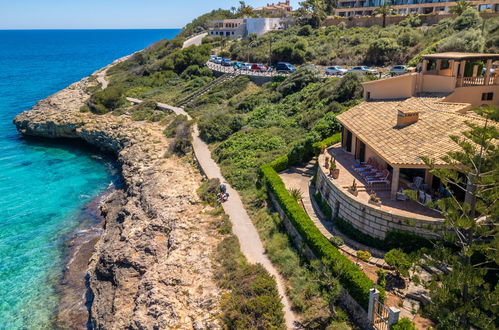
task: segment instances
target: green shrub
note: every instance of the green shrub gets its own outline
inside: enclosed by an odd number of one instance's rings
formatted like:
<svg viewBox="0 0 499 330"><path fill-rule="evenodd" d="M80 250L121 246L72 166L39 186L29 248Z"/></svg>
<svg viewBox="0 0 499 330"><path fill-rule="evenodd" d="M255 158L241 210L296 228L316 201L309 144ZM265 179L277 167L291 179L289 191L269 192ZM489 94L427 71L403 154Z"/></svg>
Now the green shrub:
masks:
<svg viewBox="0 0 499 330"><path fill-rule="evenodd" d="M379 65L384 65L392 62L394 58L401 50L400 46L395 39L391 38L380 38L376 39L370 43L366 55L366 60L367 62Z"/></svg>
<svg viewBox="0 0 499 330"><path fill-rule="evenodd" d="M240 130L243 126L243 121L242 117L238 115L234 115L226 113L222 113L209 116L203 116L199 122L199 126L200 136L203 140L209 143L218 141L222 141L226 139L234 133Z"/></svg>
<svg viewBox="0 0 499 330"><path fill-rule="evenodd" d="M355 300L365 308L367 308L369 291L373 284L371 280L353 263L346 257L338 251L318 229L310 218L305 212L291 196L287 190L283 182L275 170L269 163L260 167L260 174L268 189L274 196L288 218L300 234L304 241L310 248L318 258L327 260L330 264L332 268L332 272L338 277L342 285L352 296ZM384 291L381 287L381 296L384 297Z"/></svg>
<svg viewBox="0 0 499 330"><path fill-rule="evenodd" d="M409 276L408 271L412 264L410 260L408 255L399 249L392 249L385 254L384 259L387 264L396 269L397 272L404 276Z"/></svg>
<svg viewBox="0 0 499 330"><path fill-rule="evenodd" d="M421 20L419 16L419 14L408 14L406 18L399 23L400 26L403 26L416 27L421 25Z"/></svg>
<svg viewBox="0 0 499 330"><path fill-rule="evenodd" d="M362 98L363 93L363 89L362 84L364 80L363 76L358 73L352 72L348 72L350 73L345 74L341 80L335 93L335 101L340 102L344 102L357 99Z"/></svg>
<svg viewBox="0 0 499 330"><path fill-rule="evenodd" d="M164 135L168 138L174 138L175 136L177 127L182 124L187 124L188 120L187 116L183 115L176 115L174 119L167 127L164 131Z"/></svg>
<svg viewBox="0 0 499 330"><path fill-rule="evenodd" d="M146 101L131 107L130 111L132 120L137 121L141 121L146 120L152 122L156 122L160 121L167 116L165 112L156 110L156 102L150 101Z"/></svg>
<svg viewBox="0 0 499 330"><path fill-rule="evenodd" d="M463 13L454 20L453 25L453 29L461 31L471 29L476 29L481 27L483 21L479 14L475 9L470 7L470 8L466 9Z"/></svg>
<svg viewBox="0 0 499 330"><path fill-rule="evenodd" d="M192 122L188 120L186 116L181 115L176 117L172 123L171 122L164 132L165 136L170 138L175 138L170 147L170 152L176 153L180 155L184 155L188 153L191 149L191 144L192 138L190 130Z"/></svg>
<svg viewBox="0 0 499 330"><path fill-rule="evenodd" d="M204 181L198 189L197 192L200 199L212 206L215 206L217 198L217 195L220 191L220 180L217 178L214 178Z"/></svg>
<svg viewBox="0 0 499 330"><path fill-rule="evenodd" d="M356 254L357 258L358 258L363 261L368 261L372 256L370 252L361 250L358 250Z"/></svg>
<svg viewBox="0 0 499 330"><path fill-rule="evenodd" d="M344 245L344 241L341 237L337 236L332 236L330 239L330 241L334 246L339 248L340 247L343 245Z"/></svg>
<svg viewBox="0 0 499 330"><path fill-rule="evenodd" d="M471 29L467 30L464 30L444 40L439 44L437 48L438 52L472 52L474 53L483 51L485 41L481 31L477 29Z"/></svg>
<svg viewBox="0 0 499 330"><path fill-rule="evenodd" d="M309 35L313 34L313 30L312 26L308 25L304 25L306 26L301 27L297 34L300 36L311 36Z"/></svg>
<svg viewBox="0 0 499 330"><path fill-rule="evenodd" d="M295 93L301 90L309 84L320 81L322 79L319 71L307 67L299 69L295 72L287 77L280 85L276 90L285 96L291 94Z"/></svg>
<svg viewBox="0 0 499 330"><path fill-rule="evenodd" d="M90 110L91 111L96 114L104 114L111 111L115 110L122 106L126 103L125 97L123 93L123 89L120 87L114 86L110 86L103 90L99 91L92 95L87 104Z"/></svg>
<svg viewBox="0 0 499 330"><path fill-rule="evenodd" d="M392 325L390 329L393 330L415 330L417 329L414 323L409 319L405 317L403 318L401 318L397 323Z"/></svg>
<svg viewBox="0 0 499 330"><path fill-rule="evenodd" d="M378 284L384 287L385 287L386 283L386 273L385 271L381 269L377 269L376 271L377 277L378 275L377 284Z"/></svg>
<svg viewBox="0 0 499 330"><path fill-rule="evenodd" d="M417 30L413 30L411 29L407 31L406 31L399 35L398 39L397 37L397 42L401 45L407 47L412 47L416 45L420 42L423 37L421 33Z"/></svg>

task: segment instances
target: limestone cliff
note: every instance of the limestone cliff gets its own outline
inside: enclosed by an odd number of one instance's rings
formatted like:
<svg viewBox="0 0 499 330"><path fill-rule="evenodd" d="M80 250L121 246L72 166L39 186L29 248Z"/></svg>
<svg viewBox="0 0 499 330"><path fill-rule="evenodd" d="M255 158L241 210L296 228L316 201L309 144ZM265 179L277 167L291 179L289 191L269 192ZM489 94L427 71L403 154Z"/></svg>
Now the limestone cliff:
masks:
<svg viewBox="0 0 499 330"><path fill-rule="evenodd" d="M105 220L104 231L96 246L88 267L89 289L94 296L90 311L90 318L95 328L104 329L131 328L155 329L176 328L206 328L219 327L216 318L220 292L213 280L210 256L219 239L209 217L202 214L202 206L197 203L196 190L200 181L200 175L189 163L175 157L164 158L170 141L162 133L163 129L159 124L133 121L128 116L98 115L80 112L80 108L89 97L87 88L95 84L95 77L84 79L38 103L32 110L21 113L13 120L19 131L25 135L52 138L71 138L80 139L107 151L113 152L121 165L125 188L115 192L105 200L101 207Z"/></svg>

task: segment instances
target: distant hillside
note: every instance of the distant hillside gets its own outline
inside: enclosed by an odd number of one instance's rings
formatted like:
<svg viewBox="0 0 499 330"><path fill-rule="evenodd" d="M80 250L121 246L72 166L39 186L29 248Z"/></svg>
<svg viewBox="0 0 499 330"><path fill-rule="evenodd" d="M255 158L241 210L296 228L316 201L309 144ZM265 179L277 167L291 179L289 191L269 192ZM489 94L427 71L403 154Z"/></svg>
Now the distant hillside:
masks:
<svg viewBox="0 0 499 330"><path fill-rule="evenodd" d="M274 31L260 37L255 36L242 40L223 40L219 37L207 37L205 42L213 42L219 45L221 55L244 61L259 62L267 63L269 59L270 48L272 48L272 62L285 61L297 64L310 63L322 65L386 65L407 63L421 52L452 51L477 52L499 52L499 17L483 20L476 10L470 8L456 18L448 18L431 27L422 26L418 16L409 16L399 24L387 26L385 29L380 26L347 28L343 25L315 29L308 25L292 27L286 30Z"/></svg>

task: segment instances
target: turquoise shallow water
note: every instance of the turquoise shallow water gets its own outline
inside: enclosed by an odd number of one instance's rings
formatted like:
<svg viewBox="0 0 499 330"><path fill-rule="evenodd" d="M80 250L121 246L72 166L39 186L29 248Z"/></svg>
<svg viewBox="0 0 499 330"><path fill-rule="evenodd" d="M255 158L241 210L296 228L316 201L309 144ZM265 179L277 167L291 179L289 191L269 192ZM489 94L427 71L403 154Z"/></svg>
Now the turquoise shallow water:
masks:
<svg viewBox="0 0 499 330"><path fill-rule="evenodd" d="M179 30L84 30L54 31L0 31L0 329L36 329L51 328L51 324L58 301L54 286L61 278L63 266L63 243L81 219L81 213L87 203L111 184L113 180L113 167L110 160L99 156L92 150L77 145L25 139L16 132L11 120L17 113L30 108L38 101L76 81L118 58L138 50L159 39L173 37Z"/></svg>

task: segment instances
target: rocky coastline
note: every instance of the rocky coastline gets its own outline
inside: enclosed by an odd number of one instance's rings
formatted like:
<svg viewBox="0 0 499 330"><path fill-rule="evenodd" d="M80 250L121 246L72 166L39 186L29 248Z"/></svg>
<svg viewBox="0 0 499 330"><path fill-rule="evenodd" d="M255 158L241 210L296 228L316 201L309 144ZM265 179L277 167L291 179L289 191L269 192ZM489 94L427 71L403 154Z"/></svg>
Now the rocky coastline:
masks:
<svg viewBox="0 0 499 330"><path fill-rule="evenodd" d="M91 298L89 322L90 327L101 329L122 328L158 328L202 329L218 327L219 301L221 292L213 280L213 270L210 259L213 249L221 239L212 222L212 217L205 214L196 194L201 178L199 172L185 160L165 156L171 141L164 136L163 129L159 124L142 121L132 121L128 115L99 115L79 111L89 97L88 87L97 85L98 78L103 76L105 68L40 102L33 109L17 115L13 122L21 133L30 136L59 139L64 138L79 139L115 155L122 172L123 188L115 190L104 199L99 207L103 216L102 234L95 241L88 266L82 276L87 278L87 295Z"/></svg>

